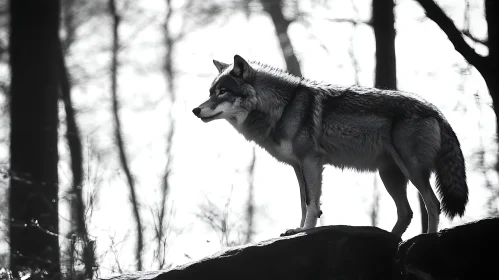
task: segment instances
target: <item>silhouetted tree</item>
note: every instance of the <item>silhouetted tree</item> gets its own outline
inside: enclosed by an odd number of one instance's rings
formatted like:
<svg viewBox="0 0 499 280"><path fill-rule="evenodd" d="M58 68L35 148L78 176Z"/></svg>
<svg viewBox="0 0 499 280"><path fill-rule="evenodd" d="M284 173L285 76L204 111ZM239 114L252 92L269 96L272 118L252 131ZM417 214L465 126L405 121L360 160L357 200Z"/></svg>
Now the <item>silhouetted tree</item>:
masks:
<svg viewBox="0 0 499 280"><path fill-rule="evenodd" d="M11 74L10 105L11 124L10 145L10 191L9 196L10 224L11 268L16 278L19 272L27 272L49 279L60 279L58 208L58 109L59 75L58 61L60 53L59 29L60 1L42 1L10 0L9 4L10 10L10 40L9 47Z"/></svg>
<svg viewBox="0 0 499 280"><path fill-rule="evenodd" d="M120 27L121 17L117 10L115 0L109 0L109 10L112 20L112 44L111 75L112 112L113 113L115 130L114 131L116 143L118 150L120 163L126 178L130 193L130 198L132 206L132 210L136 225L137 236L136 259L137 262L136 269L138 271L142 270L143 232L142 221L140 213L138 198L136 193L135 180L130 170L126 153L124 139L122 133L121 121L119 115L118 80L118 58L120 46L119 25Z"/></svg>

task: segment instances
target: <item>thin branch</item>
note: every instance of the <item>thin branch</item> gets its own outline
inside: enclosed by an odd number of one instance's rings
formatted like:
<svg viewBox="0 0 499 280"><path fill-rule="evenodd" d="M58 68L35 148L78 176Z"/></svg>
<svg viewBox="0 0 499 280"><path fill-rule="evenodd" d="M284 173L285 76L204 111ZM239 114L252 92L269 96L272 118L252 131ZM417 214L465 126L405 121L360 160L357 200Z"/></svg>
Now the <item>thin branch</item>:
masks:
<svg viewBox="0 0 499 280"><path fill-rule="evenodd" d="M473 42L481 44L485 46L489 45L488 44L488 41L483 39L476 38L475 36L471 34L469 30L463 30L462 33L464 35L473 41Z"/></svg>
<svg viewBox="0 0 499 280"><path fill-rule="evenodd" d="M116 247L118 244L123 242L124 240L120 242L116 243L114 237L110 236L111 243L109 246L109 252L110 250L113 254L116 266L120 274L123 274L123 270L120 263L118 253L116 249Z"/></svg>
<svg viewBox="0 0 499 280"><path fill-rule="evenodd" d="M424 9L428 18L435 22L447 36L458 52L471 64L475 66L477 70L481 72L487 70L483 69L486 68L486 60L480 55L465 41L462 33L458 29L453 22L436 3L432 0L417 0Z"/></svg>
<svg viewBox="0 0 499 280"><path fill-rule="evenodd" d="M233 185L231 191L223 208L221 208L210 200L206 198L206 202L201 205L198 213L195 213L195 216L212 229L218 236L221 247L228 247L241 244L242 242L238 239L234 240L230 239L234 232L242 233L237 227L237 223L232 222L230 209L230 205L233 193Z"/></svg>
<svg viewBox="0 0 499 280"><path fill-rule="evenodd" d="M248 189L248 198L246 206L246 226L245 239L245 243L249 243L252 241L254 233L254 217L255 213L254 190L254 174L256 159L256 151L255 147L253 147L251 160L250 165L248 169L249 180Z"/></svg>
<svg viewBox="0 0 499 280"><path fill-rule="evenodd" d="M371 23L367 21L356 20L352 19L344 18L325 18L323 19L331 22L340 23L347 23L351 24L355 26L361 24L370 25Z"/></svg>
<svg viewBox="0 0 499 280"><path fill-rule="evenodd" d="M344 18L338 18L318 17L310 13L302 12L300 12L297 18L303 20L307 20L305 19L311 18L315 20L322 20L337 23L346 23L354 25L371 25L371 22L358 19Z"/></svg>
<svg viewBox="0 0 499 280"><path fill-rule="evenodd" d="M473 36L470 32L470 8L471 10L470 4L470 0L465 0L465 6L463 16L463 31L461 31L463 35L464 35L476 43L479 43L484 45L487 46L487 42L484 40L479 39Z"/></svg>

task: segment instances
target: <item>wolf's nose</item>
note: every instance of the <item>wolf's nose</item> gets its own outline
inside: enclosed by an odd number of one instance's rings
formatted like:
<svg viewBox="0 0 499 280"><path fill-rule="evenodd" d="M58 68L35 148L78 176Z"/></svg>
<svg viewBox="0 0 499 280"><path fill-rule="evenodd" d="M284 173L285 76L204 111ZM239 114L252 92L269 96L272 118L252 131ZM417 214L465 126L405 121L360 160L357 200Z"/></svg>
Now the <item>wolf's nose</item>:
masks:
<svg viewBox="0 0 499 280"><path fill-rule="evenodd" d="M197 107L198 108L195 108L191 111L197 116L200 114L201 110L201 109Z"/></svg>

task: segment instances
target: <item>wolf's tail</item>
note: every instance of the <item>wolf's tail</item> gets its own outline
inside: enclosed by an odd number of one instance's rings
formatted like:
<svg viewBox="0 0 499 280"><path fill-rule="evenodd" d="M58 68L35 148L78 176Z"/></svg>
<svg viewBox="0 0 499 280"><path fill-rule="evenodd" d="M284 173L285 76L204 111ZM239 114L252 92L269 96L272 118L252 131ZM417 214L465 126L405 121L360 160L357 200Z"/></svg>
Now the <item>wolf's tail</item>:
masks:
<svg viewBox="0 0 499 280"><path fill-rule="evenodd" d="M466 180L466 175L464 158L461 150L459 141L456 135L450 125L446 120L439 121L441 133L441 147L435 164L436 174L436 187L441 197L441 206L444 213L451 219L457 215L461 216L464 214L466 205L468 201L468 188Z"/></svg>

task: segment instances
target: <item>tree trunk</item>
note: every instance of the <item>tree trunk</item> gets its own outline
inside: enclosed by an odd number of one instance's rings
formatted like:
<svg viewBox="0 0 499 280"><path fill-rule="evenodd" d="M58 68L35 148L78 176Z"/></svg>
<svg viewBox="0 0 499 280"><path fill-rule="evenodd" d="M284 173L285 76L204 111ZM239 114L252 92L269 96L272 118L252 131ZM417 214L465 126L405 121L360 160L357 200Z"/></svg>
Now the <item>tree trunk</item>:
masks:
<svg viewBox="0 0 499 280"><path fill-rule="evenodd" d="M294 52L293 46L289 37L288 32L288 27L291 22L284 17L282 10L282 0L261 0L264 10L268 13L271 18L275 28L275 32L277 37L279 41L281 51L286 64L287 71L297 76L302 76L299 62Z"/></svg>
<svg viewBox="0 0 499 280"><path fill-rule="evenodd" d="M134 178L128 165L128 160L126 154L124 140L122 134L121 121L119 117L118 81L117 83L118 73L118 54L120 46L119 27L121 19L116 9L115 0L109 0L109 7L112 19L112 49L111 72L112 109L115 126L115 134L116 142L119 154L120 163L126 178L130 193L130 198L132 206L133 214L136 224L137 238L136 257L137 265L136 267L137 271L142 271L142 264L143 238L143 229L138 200L136 193L135 182Z"/></svg>
<svg viewBox="0 0 499 280"><path fill-rule="evenodd" d="M9 2L11 19L10 26L10 61L12 78L11 83L10 110L11 117L10 164L11 173L9 202L10 210L10 243L11 249L10 264L15 277L20 272L31 272L33 277L45 273L44 277L51 279L60 279L58 208L58 89L59 84L58 57L60 1L32 1L12 0Z"/></svg>
<svg viewBox="0 0 499 280"><path fill-rule="evenodd" d="M394 2L393 0L373 0L372 5L372 25L375 37L376 52L375 57L376 61L375 78L375 87L383 89L397 90L396 62L395 43L395 33Z"/></svg>

